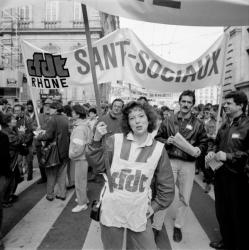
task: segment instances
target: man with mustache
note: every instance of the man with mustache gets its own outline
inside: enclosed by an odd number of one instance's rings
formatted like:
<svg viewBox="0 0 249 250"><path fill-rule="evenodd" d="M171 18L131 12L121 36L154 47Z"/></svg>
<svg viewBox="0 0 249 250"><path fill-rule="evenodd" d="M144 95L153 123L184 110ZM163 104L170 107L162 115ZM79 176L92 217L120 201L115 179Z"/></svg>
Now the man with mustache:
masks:
<svg viewBox="0 0 249 250"><path fill-rule="evenodd" d="M179 100L180 111L164 120L160 128L156 137L158 140L165 143L165 147L169 156L174 176L175 182L179 190L179 200L177 206L176 217L174 227L173 240L179 243L182 239L182 229L187 211L192 190L195 173L195 164L196 158L203 154L205 154L208 146L208 140L204 125L191 111L192 108L195 104L195 92L187 90L181 93ZM195 152L193 156L190 155L175 146L175 136L178 131L191 145L195 147ZM155 235L156 236L162 228L166 213L164 209L155 214L153 226Z"/></svg>

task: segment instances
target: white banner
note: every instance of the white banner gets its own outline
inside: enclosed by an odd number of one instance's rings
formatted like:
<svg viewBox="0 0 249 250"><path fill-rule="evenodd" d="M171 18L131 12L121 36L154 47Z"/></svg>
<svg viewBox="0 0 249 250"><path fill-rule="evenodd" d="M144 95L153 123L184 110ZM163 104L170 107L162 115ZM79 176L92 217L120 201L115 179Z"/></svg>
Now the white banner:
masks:
<svg viewBox="0 0 249 250"><path fill-rule="evenodd" d="M249 25L249 0L57 0L60 1L64 1L71 2L76 1L84 3L88 6L95 8L100 11L110 14L138 20L151 22L178 25L205 26L244 26ZM0 9L4 9L17 7L44 2L52 0L0 0Z"/></svg>
<svg viewBox="0 0 249 250"><path fill-rule="evenodd" d="M161 92L179 92L188 89L196 89L208 86L217 85L221 83L222 66L224 51L224 36L221 36L203 55L193 62L186 64L176 64L162 59L144 45L134 33L128 29L120 29L95 42L93 46L94 59L98 83L109 82L123 81L148 89L152 89ZM40 49L25 41L22 41L22 47L28 79L31 86L37 88L66 88L76 84L81 85L92 83L88 51L86 47L80 48L73 51L59 54L50 54Z"/></svg>
<svg viewBox="0 0 249 250"><path fill-rule="evenodd" d="M100 11L110 14L138 20L159 23L178 25L205 26L240 26L249 25L249 0L82 0L86 5L95 8Z"/></svg>

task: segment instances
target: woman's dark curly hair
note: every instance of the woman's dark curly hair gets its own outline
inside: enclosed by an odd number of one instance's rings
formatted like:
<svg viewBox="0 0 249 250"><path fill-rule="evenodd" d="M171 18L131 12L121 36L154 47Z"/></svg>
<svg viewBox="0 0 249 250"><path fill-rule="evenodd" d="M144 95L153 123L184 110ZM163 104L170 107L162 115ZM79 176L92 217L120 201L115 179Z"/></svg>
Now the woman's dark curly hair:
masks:
<svg viewBox="0 0 249 250"><path fill-rule="evenodd" d="M122 111L123 116L122 117L122 125L121 123L123 133L127 135L130 131L132 131L129 124L129 115L134 108L138 108L143 109L148 119L149 124L148 125L148 132L152 133L151 132L156 129L157 123L157 115L155 111L152 106L146 103L145 104L141 104L140 102L135 101L131 101L125 105Z"/></svg>

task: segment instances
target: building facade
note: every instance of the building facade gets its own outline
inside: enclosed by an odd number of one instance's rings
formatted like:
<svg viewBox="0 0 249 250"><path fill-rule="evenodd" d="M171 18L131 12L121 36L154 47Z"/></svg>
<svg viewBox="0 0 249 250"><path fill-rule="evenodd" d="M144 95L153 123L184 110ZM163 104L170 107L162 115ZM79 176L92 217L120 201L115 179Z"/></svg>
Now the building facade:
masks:
<svg viewBox="0 0 249 250"><path fill-rule="evenodd" d="M249 26L236 26L236 27L233 26L225 28L225 32L226 32L228 36L227 51L225 61L225 72L224 77L223 96L227 93L232 90L240 90L244 91L249 98Z"/></svg>
<svg viewBox="0 0 249 250"><path fill-rule="evenodd" d="M214 86L209 86L211 87L201 88L203 89L198 89L195 91L196 99L196 104L205 104L210 103L214 105L219 103L220 91L220 87Z"/></svg>
<svg viewBox="0 0 249 250"><path fill-rule="evenodd" d="M42 2L35 5L6 10L1 13L0 28L0 43L1 47L0 52L0 97L3 96L8 99L12 100L16 99L22 102L30 98L30 94L25 74L20 46L20 39L23 39L40 48L51 53L73 50L86 45L85 29L82 15L81 4L77 1L47 1L46 3ZM65 90L34 90L37 100L40 96L43 99L49 96L55 98L61 99L65 102L72 100L76 102L94 102L95 98L92 84L85 87L73 86ZM105 15L93 9L87 7L91 37L93 42L101 38L105 34L106 30L110 31L117 28L119 24L116 17Z"/></svg>

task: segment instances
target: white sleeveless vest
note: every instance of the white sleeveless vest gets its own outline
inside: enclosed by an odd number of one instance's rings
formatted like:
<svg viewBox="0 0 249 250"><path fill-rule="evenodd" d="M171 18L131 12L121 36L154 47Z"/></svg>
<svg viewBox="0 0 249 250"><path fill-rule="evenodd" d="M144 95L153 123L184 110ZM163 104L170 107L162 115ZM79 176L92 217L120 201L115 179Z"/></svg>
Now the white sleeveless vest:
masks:
<svg viewBox="0 0 249 250"><path fill-rule="evenodd" d="M102 201L101 212L101 216L100 220L103 225L113 227L119 227L128 228L133 231L138 232L145 231L147 222L146 214L148 207L150 204L150 195L151 191L150 186L157 164L161 156L164 145L163 143L157 142L151 155L147 160L147 162L135 162L121 159L120 157L124 136L123 134L114 134L114 150L111 168L111 173L113 180L114 190L111 194L107 185Z"/></svg>

